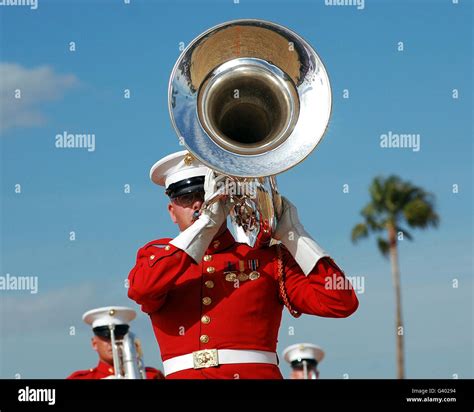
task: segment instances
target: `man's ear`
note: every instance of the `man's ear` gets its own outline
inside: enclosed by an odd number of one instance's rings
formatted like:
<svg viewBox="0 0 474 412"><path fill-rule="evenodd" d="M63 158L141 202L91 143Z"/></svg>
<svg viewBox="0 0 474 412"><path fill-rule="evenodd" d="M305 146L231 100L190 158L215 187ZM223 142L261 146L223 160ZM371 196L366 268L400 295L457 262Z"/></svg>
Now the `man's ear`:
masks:
<svg viewBox="0 0 474 412"><path fill-rule="evenodd" d="M176 225L177 221L176 216L174 212L174 205L170 202L168 205L168 210L171 218L174 224L175 223Z"/></svg>
<svg viewBox="0 0 474 412"><path fill-rule="evenodd" d="M91 344L92 348L96 351L98 351L98 347L97 342L95 336L91 338Z"/></svg>

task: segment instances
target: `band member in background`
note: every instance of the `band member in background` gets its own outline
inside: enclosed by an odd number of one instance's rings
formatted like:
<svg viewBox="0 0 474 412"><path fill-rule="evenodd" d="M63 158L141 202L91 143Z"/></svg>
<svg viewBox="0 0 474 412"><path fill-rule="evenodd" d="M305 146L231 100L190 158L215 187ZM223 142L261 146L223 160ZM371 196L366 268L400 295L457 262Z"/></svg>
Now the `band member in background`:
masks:
<svg viewBox="0 0 474 412"><path fill-rule="evenodd" d="M105 379L114 377L115 373L110 330L109 325L114 325L115 339L120 340L129 330L129 323L136 317L136 313L133 309L122 307L105 307L88 311L83 315L83 319L87 324L91 325L94 335L91 339L92 347L98 354L99 361L96 367L85 370L76 371L70 375L67 379ZM164 379L163 374L157 369L150 367L146 367L145 370L147 379ZM136 349L141 352L141 347Z"/></svg>
<svg viewBox="0 0 474 412"><path fill-rule="evenodd" d="M308 343L299 343L287 347L283 352L283 357L290 365L292 369L290 375L290 379L319 379L319 373L318 366L324 357L324 351L319 346Z"/></svg>
<svg viewBox="0 0 474 412"><path fill-rule="evenodd" d="M284 304L296 316L303 313L327 317L342 318L350 315L358 308L358 300L350 284L346 289L326 289L325 277L339 278L345 284L344 274L304 229L298 218L296 207L283 197L283 211L273 238L281 241L282 245L251 247L246 244L236 242L227 227L226 220L231 206L229 198L218 200L196 217L204 200L208 200L220 188L213 172L185 151L168 155L156 163L150 171L151 181L165 188L170 200L168 211L173 222L177 224L181 232L175 239L166 238L151 241L138 250L136 265L129 274L129 297L141 305L143 311L149 314L161 351L165 376L172 379L241 378L283 379L277 364L276 348L278 332Z"/></svg>

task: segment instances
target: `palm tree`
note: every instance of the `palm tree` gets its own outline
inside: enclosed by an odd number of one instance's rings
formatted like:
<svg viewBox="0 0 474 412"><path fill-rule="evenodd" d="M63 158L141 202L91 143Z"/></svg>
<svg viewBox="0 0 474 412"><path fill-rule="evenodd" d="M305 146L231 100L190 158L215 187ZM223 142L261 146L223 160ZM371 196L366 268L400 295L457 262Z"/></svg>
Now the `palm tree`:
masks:
<svg viewBox="0 0 474 412"><path fill-rule="evenodd" d="M397 378L403 379L405 375L404 368L404 353L403 326L401 302L401 289L398 259L397 241L403 239L413 240L411 234L401 226L406 223L409 227L425 229L430 226L437 227L439 218L434 209L434 196L421 188L413 185L409 182L403 181L397 176L392 175L387 178L376 177L369 188L370 202L362 209L361 214L365 221L356 225L352 230L352 241L356 242L362 238L367 237L370 232L385 232L387 237L377 236L378 248L384 257L390 256L393 286L395 291L396 315Z"/></svg>

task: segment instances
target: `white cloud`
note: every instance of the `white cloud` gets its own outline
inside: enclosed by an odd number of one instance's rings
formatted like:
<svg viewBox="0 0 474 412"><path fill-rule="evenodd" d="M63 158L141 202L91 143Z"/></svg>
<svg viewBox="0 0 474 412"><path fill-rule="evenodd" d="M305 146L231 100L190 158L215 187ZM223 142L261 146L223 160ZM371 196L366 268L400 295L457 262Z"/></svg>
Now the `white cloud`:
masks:
<svg viewBox="0 0 474 412"><path fill-rule="evenodd" d="M56 73L50 66L42 66L30 69L14 63L0 63L0 132L4 132L9 129L16 127L30 127L39 126L45 124L46 120L41 110L41 104L45 102L58 100L62 98L66 91L78 84L78 80L75 75L69 74L65 75ZM21 98L15 98L16 90L21 90Z"/></svg>

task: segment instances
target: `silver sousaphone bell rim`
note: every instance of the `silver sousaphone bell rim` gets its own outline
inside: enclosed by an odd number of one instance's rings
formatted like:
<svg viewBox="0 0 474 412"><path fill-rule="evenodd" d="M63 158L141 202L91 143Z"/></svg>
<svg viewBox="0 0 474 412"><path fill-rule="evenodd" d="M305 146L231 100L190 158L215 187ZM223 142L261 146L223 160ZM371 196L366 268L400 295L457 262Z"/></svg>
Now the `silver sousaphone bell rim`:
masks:
<svg viewBox="0 0 474 412"><path fill-rule="evenodd" d="M326 132L332 109L332 99L329 77L322 61L311 45L293 31L279 24L259 19L239 19L222 23L207 30L195 38L180 55L171 73L168 92L170 118L180 140L193 155L209 167L228 175L240 177L258 177L275 175L283 172L303 161L321 141ZM286 38L288 42L299 43L295 50L301 50L307 55L300 58L310 66L304 78L295 85L299 101L299 117L290 135L279 145L266 152L251 155L231 152L220 146L208 134L199 119L197 107L199 90L193 90L191 82L185 75L185 68L191 64L192 51L205 39L224 28L238 25L259 27L275 31Z"/></svg>

